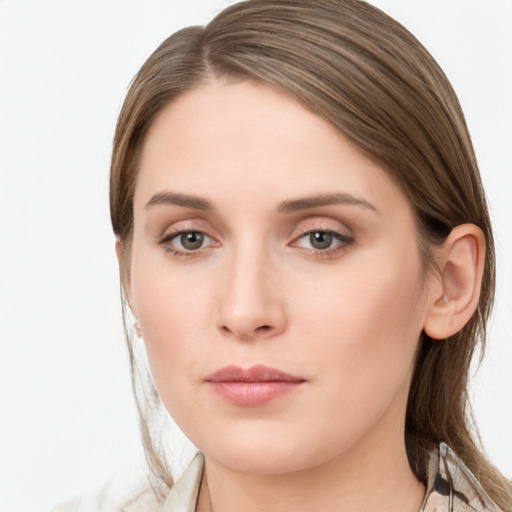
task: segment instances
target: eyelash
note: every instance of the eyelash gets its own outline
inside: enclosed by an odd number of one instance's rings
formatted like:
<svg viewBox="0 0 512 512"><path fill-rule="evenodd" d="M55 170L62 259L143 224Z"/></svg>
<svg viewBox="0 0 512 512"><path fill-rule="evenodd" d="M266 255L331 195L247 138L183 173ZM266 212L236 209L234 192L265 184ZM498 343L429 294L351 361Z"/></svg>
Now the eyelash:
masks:
<svg viewBox="0 0 512 512"><path fill-rule="evenodd" d="M305 237L310 236L315 233L320 233L330 235L339 242L336 246L323 249L314 249L299 247L298 248L303 249L313 255L326 258L344 250L354 242L354 238L343 234L332 229L318 228L316 229L309 229L301 233L298 237L294 239L294 244ZM171 243L174 239L187 234L198 234L213 241L215 239L200 230L181 230L170 233L161 238L158 243L163 246L165 251L176 257L192 257L201 251L204 247L194 250L180 250L173 247Z"/></svg>
<svg viewBox="0 0 512 512"><path fill-rule="evenodd" d="M198 230L187 229L185 230L179 230L168 234L163 237L158 243L163 246L165 251L176 257L190 257L195 255L204 248L202 247L196 250L180 250L172 247L170 244L173 240L181 236L188 234L199 234L209 239L213 240L213 238L203 232Z"/></svg>
<svg viewBox="0 0 512 512"><path fill-rule="evenodd" d="M332 235L333 239L336 239L339 243L333 247L330 247L326 249L313 249L303 248L313 255L327 258L343 251L354 242L354 238L343 234L335 230L324 228L317 228L315 229L309 229L303 232L300 236L296 238L294 243L302 239L315 233L319 233Z"/></svg>

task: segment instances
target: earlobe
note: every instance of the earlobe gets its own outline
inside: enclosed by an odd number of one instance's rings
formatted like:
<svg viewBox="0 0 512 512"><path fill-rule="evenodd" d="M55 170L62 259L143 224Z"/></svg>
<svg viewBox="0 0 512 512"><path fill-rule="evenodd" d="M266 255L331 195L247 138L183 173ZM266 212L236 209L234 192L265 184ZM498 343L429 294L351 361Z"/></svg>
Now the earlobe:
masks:
<svg viewBox="0 0 512 512"><path fill-rule="evenodd" d="M116 237L115 250L119 265L120 270L121 282L122 289L127 303L130 310L135 320L134 329L138 337L142 337L142 333L138 324L136 315L132 306L131 297L131 292L125 269L126 265L123 243L119 237Z"/></svg>
<svg viewBox="0 0 512 512"><path fill-rule="evenodd" d="M122 289L126 298L131 310L130 300L130 296L128 283L126 277L125 265L126 265L124 250L124 246L122 240L116 236L115 249L120 271L120 276Z"/></svg>
<svg viewBox="0 0 512 512"><path fill-rule="evenodd" d="M483 233L475 224L463 224L455 227L439 249L438 260L440 275L433 276L430 286L430 301L424 326L425 334L434 339L444 339L457 333L466 325L477 308L479 299L485 258L485 241Z"/></svg>
<svg viewBox="0 0 512 512"><path fill-rule="evenodd" d="M122 268L123 254L123 247L121 239L118 237L116 237L115 248L115 250L118 261L120 268Z"/></svg>

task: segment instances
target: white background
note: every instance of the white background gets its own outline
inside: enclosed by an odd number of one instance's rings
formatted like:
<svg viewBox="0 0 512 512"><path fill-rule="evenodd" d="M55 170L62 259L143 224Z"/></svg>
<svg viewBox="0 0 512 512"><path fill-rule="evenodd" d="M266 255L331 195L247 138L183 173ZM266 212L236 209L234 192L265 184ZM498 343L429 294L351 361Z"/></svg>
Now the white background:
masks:
<svg viewBox="0 0 512 512"><path fill-rule="evenodd" d="M110 474L141 459L141 454L121 325L117 269L108 215L107 190L110 147L115 121L128 83L150 52L170 33L185 25L203 23L228 2L209 0L0 0L0 495L1 512L44 511L63 500L101 484ZM378 0L374 2L403 23L416 34L443 66L459 95L473 138L491 205L498 246L498 296L487 358L473 384L474 406L485 446L495 464L512 477L512 238L510 225L512 214L512 0Z"/></svg>

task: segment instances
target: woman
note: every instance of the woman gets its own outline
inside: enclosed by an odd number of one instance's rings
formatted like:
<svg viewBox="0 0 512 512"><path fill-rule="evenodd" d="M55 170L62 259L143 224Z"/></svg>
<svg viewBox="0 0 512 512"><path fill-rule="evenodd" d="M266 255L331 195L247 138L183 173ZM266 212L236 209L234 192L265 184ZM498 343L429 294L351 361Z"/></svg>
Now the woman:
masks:
<svg viewBox="0 0 512 512"><path fill-rule="evenodd" d="M477 449L468 424L467 381L470 361L479 339L483 342L494 293L494 247L486 203L464 118L453 90L432 57L401 25L371 6L358 0L251 0L226 9L204 28L190 27L171 36L151 56L135 78L121 112L115 136L111 172L111 212L124 296L136 323L128 341L147 457L155 479L153 488L130 497L132 509L173 511L372 510L511 510L511 486ZM201 452L175 485L159 451L158 428L151 427L152 414L158 414L160 402ZM157 393L142 389L147 378L136 362L133 334L143 339Z"/></svg>

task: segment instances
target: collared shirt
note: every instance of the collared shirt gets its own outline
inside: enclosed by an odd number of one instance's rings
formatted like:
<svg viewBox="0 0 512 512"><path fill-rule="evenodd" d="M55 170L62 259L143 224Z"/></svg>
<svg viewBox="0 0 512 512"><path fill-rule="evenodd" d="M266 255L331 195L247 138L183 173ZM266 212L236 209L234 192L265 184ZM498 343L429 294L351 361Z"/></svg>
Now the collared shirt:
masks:
<svg viewBox="0 0 512 512"><path fill-rule="evenodd" d="M431 454L428 471L427 491L419 512L500 512L500 510L490 498L470 471L446 444L441 443L438 450ZM182 475L175 483L163 505L157 503L150 488L131 489L128 495L113 497L111 491L104 490L96 495L65 503L52 512L194 512L201 482L204 465L204 456L198 452Z"/></svg>
<svg viewBox="0 0 512 512"><path fill-rule="evenodd" d="M499 508L491 499L471 472L449 447L445 443L441 443L438 451L431 454L428 471L427 489L424 501L419 512L500 512Z"/></svg>

